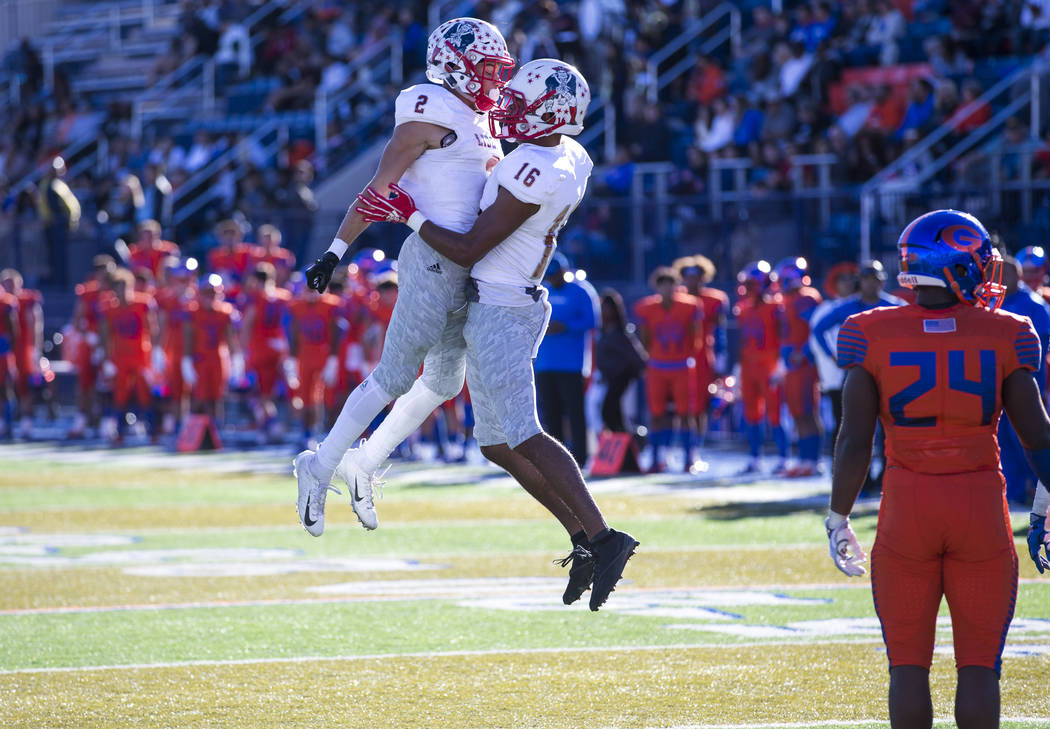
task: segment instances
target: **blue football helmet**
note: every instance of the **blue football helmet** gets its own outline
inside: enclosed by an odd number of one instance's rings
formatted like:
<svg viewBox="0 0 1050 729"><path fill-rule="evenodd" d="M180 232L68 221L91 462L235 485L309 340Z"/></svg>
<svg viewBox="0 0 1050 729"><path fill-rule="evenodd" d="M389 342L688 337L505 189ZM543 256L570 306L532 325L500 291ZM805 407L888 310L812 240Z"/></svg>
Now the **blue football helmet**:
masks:
<svg viewBox="0 0 1050 729"><path fill-rule="evenodd" d="M741 295L756 293L760 295L766 293L777 279L776 274L768 262L763 259L747 264L737 275L738 289Z"/></svg>
<svg viewBox="0 0 1050 729"><path fill-rule="evenodd" d="M903 287L931 286L950 288L960 300L995 310L1002 301L1005 291L1002 282L1002 259L992 246L989 234L979 220L967 213L950 209L930 212L918 217L905 228L898 241L898 248L901 271L898 275L898 283Z"/></svg>
<svg viewBox="0 0 1050 729"><path fill-rule="evenodd" d="M809 268L807 260L799 255L782 259L773 267L773 271L782 290L791 291L810 284Z"/></svg>
<svg viewBox="0 0 1050 729"><path fill-rule="evenodd" d="M1046 265L1046 254L1044 248L1040 246L1027 246L1019 251L1016 255L1017 262L1024 268L1032 268L1045 269Z"/></svg>

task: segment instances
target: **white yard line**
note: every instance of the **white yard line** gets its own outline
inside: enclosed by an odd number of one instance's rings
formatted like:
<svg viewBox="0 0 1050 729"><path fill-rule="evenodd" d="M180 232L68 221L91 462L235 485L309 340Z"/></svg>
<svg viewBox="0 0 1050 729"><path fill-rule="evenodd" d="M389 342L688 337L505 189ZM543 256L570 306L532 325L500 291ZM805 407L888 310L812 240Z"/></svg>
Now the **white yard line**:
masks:
<svg viewBox="0 0 1050 729"><path fill-rule="evenodd" d="M472 657L552 654L571 653L620 653L719 648L723 649L746 648L761 648L776 646L849 644L866 645L882 645L881 638L873 639L845 639L810 641L791 640L736 643L696 643L635 646L501 649L454 651L408 652L402 653L268 658L163 662L144 664L123 664L69 667L0 669L0 675L126 670L148 670L172 668L218 666L286 664L330 661L343 662L377 660L428 659L454 657Z"/></svg>

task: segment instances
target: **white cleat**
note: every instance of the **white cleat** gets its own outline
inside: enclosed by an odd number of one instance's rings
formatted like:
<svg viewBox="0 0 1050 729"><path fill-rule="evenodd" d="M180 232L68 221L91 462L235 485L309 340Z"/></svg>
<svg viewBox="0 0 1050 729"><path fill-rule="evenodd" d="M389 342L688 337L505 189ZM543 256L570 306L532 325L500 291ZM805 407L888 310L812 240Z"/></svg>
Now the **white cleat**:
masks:
<svg viewBox="0 0 1050 729"><path fill-rule="evenodd" d="M333 491L338 494L339 490L328 484L324 484L312 475L310 468L315 452L308 450L303 450L293 461L293 471L298 483L298 489L297 510L299 519L305 530L314 537L320 537L324 530L324 514L326 497L329 490Z"/></svg>
<svg viewBox="0 0 1050 729"><path fill-rule="evenodd" d="M368 530L374 530L379 526L374 504L374 493L377 488L381 488L383 483L375 473L366 473L357 464L357 456L360 450L355 448L347 451L334 472L347 483L351 505L361 524Z"/></svg>

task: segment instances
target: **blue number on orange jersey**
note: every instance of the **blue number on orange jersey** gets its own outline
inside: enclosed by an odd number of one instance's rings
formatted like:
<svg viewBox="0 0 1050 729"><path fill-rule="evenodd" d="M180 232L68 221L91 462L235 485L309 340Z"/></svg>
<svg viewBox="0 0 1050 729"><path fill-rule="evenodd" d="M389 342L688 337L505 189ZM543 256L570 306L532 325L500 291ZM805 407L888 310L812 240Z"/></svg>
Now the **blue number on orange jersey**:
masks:
<svg viewBox="0 0 1050 729"><path fill-rule="evenodd" d="M890 352L889 357L890 367L918 367L917 380L888 398L889 409L895 425L903 427L929 427L937 425L937 418L933 416L909 417L904 414L905 407L937 387L937 352ZM978 380L967 379L965 372L966 352L962 350L952 350L947 353L948 359L948 390L980 397L982 409L981 426L990 426L996 403L996 354L994 350L979 350L980 371Z"/></svg>

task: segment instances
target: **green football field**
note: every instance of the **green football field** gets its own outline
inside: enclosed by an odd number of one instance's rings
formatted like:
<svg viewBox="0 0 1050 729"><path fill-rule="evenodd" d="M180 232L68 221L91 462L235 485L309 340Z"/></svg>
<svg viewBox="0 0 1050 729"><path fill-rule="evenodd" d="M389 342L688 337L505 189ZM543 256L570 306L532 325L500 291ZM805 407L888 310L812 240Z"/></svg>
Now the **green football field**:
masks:
<svg viewBox="0 0 1050 729"><path fill-rule="evenodd" d="M652 476L595 482L596 499L613 526L629 531L642 543L621 584L600 612L560 604L566 571L552 562L570 547L558 525L507 479L487 467L394 465L384 498L378 501L379 531L362 530L344 498L330 494L327 533L317 540L306 534L296 520L289 455L228 453L183 457L151 450L87 451L6 445L0 448L0 727L164 727L197 728L293 727L488 728L885 727L888 673L867 580L849 580L830 565L822 524L827 480L736 482ZM1002 669L1003 727L1050 727L1050 576L1041 579L1023 551L1020 592ZM942 605L933 678L937 726L951 726L954 674L949 614ZM865 504L855 522L866 549L873 539L875 504ZM1014 521L1020 549L1027 518L1018 512Z"/></svg>

